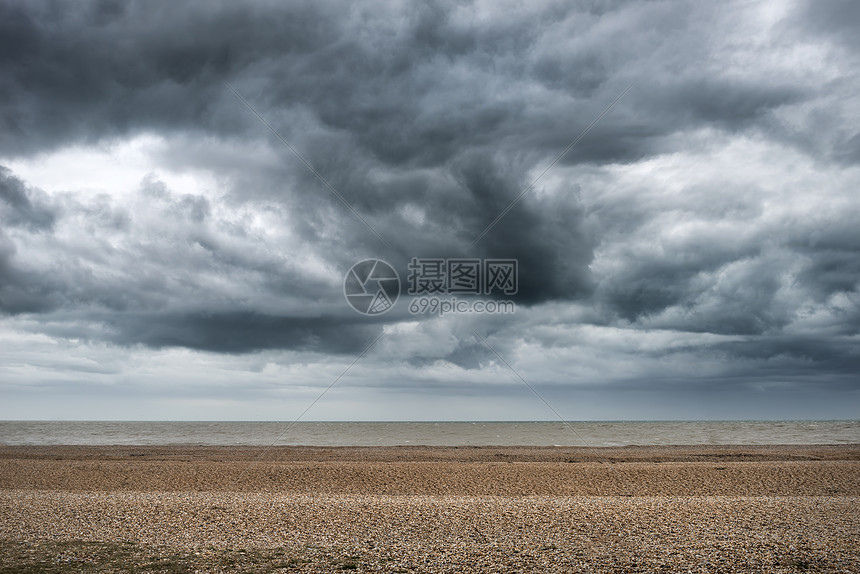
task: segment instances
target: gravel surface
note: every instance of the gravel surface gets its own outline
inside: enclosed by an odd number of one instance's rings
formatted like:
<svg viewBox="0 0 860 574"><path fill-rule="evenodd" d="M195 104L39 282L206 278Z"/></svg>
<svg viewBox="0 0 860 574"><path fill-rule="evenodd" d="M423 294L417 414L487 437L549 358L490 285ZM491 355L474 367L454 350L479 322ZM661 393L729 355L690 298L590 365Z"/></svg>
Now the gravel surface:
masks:
<svg viewBox="0 0 860 574"><path fill-rule="evenodd" d="M786 448L769 460L747 462L742 449L686 460L697 452L639 451L635 462L559 462L554 451L523 454L514 449L487 451L454 463L450 450L435 458L429 450L395 454L381 450L313 457L301 449L275 453L274 460L257 460L245 450L223 449L194 458L194 448L136 451L125 457L118 451L96 453L55 447L53 452L0 448L0 572L99 571L422 572L860 572L860 466L855 445L820 456L811 447ZM518 462L491 462L498 453L507 455ZM643 456L661 460L643 463Z"/></svg>

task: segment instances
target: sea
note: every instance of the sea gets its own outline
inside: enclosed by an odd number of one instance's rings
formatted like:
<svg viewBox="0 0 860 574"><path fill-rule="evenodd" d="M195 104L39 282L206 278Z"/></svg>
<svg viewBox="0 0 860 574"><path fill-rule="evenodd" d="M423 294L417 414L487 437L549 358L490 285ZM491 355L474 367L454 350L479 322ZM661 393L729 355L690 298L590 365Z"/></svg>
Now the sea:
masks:
<svg viewBox="0 0 860 574"><path fill-rule="evenodd" d="M455 422L299 422L101 421L0 421L0 445L248 445L373 446L417 445L448 446L569 446L688 445L860 444L860 420L787 420L783 421L683 421Z"/></svg>

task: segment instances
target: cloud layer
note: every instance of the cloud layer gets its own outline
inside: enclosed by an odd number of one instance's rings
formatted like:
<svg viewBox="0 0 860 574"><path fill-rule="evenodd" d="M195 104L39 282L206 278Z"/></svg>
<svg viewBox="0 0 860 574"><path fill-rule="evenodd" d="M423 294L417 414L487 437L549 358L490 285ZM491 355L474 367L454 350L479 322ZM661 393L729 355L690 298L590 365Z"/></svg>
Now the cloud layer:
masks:
<svg viewBox="0 0 860 574"><path fill-rule="evenodd" d="M686 417L705 395L723 396L712 416L731 417L735 399L761 406L760 416L801 416L813 396L820 406L811 416L846 416L845 401L857 398L860 263L858 89L857 11L852 2L695 5L673 2L542 3L502 8L491 3L382 3L348 7L332 3L174 5L148 2L96 2L65 6L44 2L5 2L0 7L0 86L0 330L9 344L0 359L4 389L35 412L46 384L61 395L119 385L114 404L132 392L167 398L160 381L175 379L179 388L196 389L174 353L186 353L203 378L236 382L215 393L244 404L236 418L251 418L278 375L286 389L328 385L331 364L346 368L380 331L386 334L363 361L369 375L352 372L359 393L324 417L372 418L403 396L460 397L498 397L498 418L535 418L517 412L516 379L475 335L478 331L518 372L582 418ZM341 279L354 262L372 256L388 260L405 276L410 257L515 257L519 262L518 312L509 316L411 316L404 305L374 320L355 313L344 302ZM228 87L232 86L371 227L373 233ZM167 356L171 368L156 375L140 365ZM483 418L476 402L454 418ZM557 155L583 133L582 139L547 172ZM486 229L538 178L536 183L495 225ZM639 411L630 392L650 396ZM431 417L444 418L447 406L436 406ZM77 369L81 361L110 368Z"/></svg>

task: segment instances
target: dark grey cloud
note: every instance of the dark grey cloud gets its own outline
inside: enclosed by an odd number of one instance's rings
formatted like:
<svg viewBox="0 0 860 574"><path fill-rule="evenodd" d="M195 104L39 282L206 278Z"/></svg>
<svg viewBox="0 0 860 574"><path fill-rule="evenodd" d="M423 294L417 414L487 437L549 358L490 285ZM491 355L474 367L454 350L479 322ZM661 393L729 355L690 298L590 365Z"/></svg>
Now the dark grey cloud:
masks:
<svg viewBox="0 0 860 574"><path fill-rule="evenodd" d="M830 218L827 227L808 223L798 225L798 229L789 239L789 246L803 257L797 280L809 289L810 295L817 301L824 301L836 294L856 294L860 288L860 231L857 227L853 213L845 212Z"/></svg>
<svg viewBox="0 0 860 574"><path fill-rule="evenodd" d="M111 315L104 318L104 324L113 342L121 344L143 344L154 348L171 347L182 347L222 353L238 353L270 349L318 350L322 348L331 353L359 353L374 334L374 326L354 319L335 317L313 317L279 316L248 312L189 312L181 313Z"/></svg>
<svg viewBox="0 0 860 574"><path fill-rule="evenodd" d="M46 194L33 189L28 189L22 181L14 176L7 168L0 166L0 217L5 224L11 226L24 226L34 231L51 230L57 216L53 207L48 203Z"/></svg>
<svg viewBox="0 0 860 574"><path fill-rule="evenodd" d="M18 250L14 241L6 232L19 228L34 234L47 234L52 231L59 210L49 202L46 194L35 189L29 188L6 168L0 166L0 312L35 312L48 310L51 306L49 300L51 296L50 289L45 289L38 274L16 267L14 260Z"/></svg>
<svg viewBox="0 0 860 574"><path fill-rule="evenodd" d="M321 316L313 311L314 301L343 297L327 284L296 272L282 254L274 257L260 250L241 223L213 220L209 200L200 196L173 193L160 181L147 177L137 192L135 205L125 208L103 194L85 203L69 197L62 198L60 223L54 236L40 224L46 219L28 198L38 192L25 189L19 180L8 175L3 196L11 208L1 213L3 223L27 225L26 230L45 239L39 246L65 258L41 268L30 262L34 244L24 253L8 235L0 235L3 242L0 309L8 314L44 313L49 321L69 321L84 336L124 345L144 344L152 347L177 346L221 352L244 352L269 348L325 348L335 353L359 351L370 326L341 305L334 314ZM46 331L68 337L68 330L54 326ZM23 235L19 241L28 245L33 235ZM74 236L82 230L87 234L85 242ZM86 322L97 326L86 330Z"/></svg>
<svg viewBox="0 0 860 574"><path fill-rule="evenodd" d="M797 25L806 31L818 34L823 38L835 45L854 48L854 50L846 50L853 59L857 57L858 40L856 34L853 33L860 22L860 9L855 2L848 0L837 0L823 5L810 0L800 2L800 8L796 14Z"/></svg>

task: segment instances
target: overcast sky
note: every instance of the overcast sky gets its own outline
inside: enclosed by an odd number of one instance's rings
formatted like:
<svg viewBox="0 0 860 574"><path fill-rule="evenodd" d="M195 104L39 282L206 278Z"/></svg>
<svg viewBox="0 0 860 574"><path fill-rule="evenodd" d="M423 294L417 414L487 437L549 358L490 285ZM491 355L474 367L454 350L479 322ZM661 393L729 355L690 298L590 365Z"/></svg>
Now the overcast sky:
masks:
<svg viewBox="0 0 860 574"><path fill-rule="evenodd" d="M858 418L860 397L860 2L816 2L251 2L1 2L0 16L0 418L292 420L335 381L304 420L482 420L555 419L519 377L535 388L563 417L571 419ZM520 262L515 314L411 315L407 294L385 315L362 316L347 305L342 282L352 264L371 257L389 261L404 279L409 258L511 258ZM537 178L537 183L476 243L472 242ZM330 184L332 192L263 122L262 118Z"/></svg>

